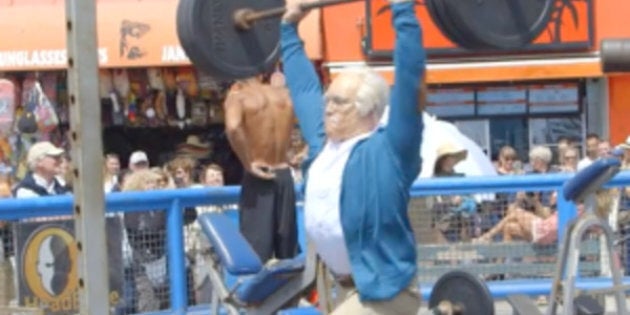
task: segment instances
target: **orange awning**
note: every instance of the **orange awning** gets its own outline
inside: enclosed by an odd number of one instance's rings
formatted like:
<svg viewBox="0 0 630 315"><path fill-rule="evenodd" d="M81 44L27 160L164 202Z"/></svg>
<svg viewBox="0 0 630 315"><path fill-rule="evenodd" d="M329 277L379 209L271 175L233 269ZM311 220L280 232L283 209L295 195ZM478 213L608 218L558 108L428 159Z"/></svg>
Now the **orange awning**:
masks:
<svg viewBox="0 0 630 315"><path fill-rule="evenodd" d="M99 58L102 67L136 67L189 65L190 63L180 46L176 31L176 11L178 0L127 1L113 0L97 0ZM65 1L35 0L21 0L19 1L0 1L0 65L0 71L64 69L66 64ZM314 60L322 58L322 50L319 12L312 12L301 25L300 32L305 39L308 56ZM139 37L126 36L126 47L121 55L122 28L124 23L140 26L147 30ZM132 48L139 53L131 58L125 52Z"/></svg>
<svg viewBox="0 0 630 315"><path fill-rule="evenodd" d="M596 77L604 76L601 70L599 57L584 57L582 58L572 58L556 59L497 61L446 63L428 63L427 68L427 82L431 84L446 84L492 82L536 80L545 80ZM327 63L332 77L346 71L367 66L382 74L390 84L393 83L394 73L392 65L371 65L364 63Z"/></svg>

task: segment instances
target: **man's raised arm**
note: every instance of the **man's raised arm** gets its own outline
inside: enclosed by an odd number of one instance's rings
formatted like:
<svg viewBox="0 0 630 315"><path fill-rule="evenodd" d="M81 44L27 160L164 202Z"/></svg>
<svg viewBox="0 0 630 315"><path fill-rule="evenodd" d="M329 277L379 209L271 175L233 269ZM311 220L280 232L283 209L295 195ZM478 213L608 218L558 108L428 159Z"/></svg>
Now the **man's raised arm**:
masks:
<svg viewBox="0 0 630 315"><path fill-rule="evenodd" d="M290 92L296 116L297 116L302 134L309 147L309 159L313 158L321 149L323 145L325 137L323 122L323 115L324 105L322 89L319 78L311 62L306 55L304 51L303 43L299 36L297 24L302 16L292 16L290 7L287 8L288 13L283 19L281 26L281 37L280 41L283 65L286 78L287 86Z"/></svg>
<svg viewBox="0 0 630 315"><path fill-rule="evenodd" d="M386 129L386 133L392 144L394 149L403 160L411 162L418 158L423 125L422 118L422 108L420 102L420 86L425 73L426 54L422 42L422 32L414 10L414 1L397 1L391 0L391 4L393 24L396 32L396 41L394 53L395 79L391 94L389 120Z"/></svg>

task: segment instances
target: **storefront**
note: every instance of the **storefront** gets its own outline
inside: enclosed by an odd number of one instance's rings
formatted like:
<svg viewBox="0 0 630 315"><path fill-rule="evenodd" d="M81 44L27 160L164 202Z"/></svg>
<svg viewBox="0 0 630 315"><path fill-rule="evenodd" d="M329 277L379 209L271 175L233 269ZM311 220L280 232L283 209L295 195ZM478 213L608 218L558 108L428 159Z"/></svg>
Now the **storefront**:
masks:
<svg viewBox="0 0 630 315"><path fill-rule="evenodd" d="M231 82L218 82L198 71L192 66L179 44L175 28L177 0L137 1L99 0L97 4L101 104L81 104L85 106L101 106L102 114L104 148L106 152L117 153L126 167L129 155L135 150L145 150L153 165L160 165L179 153L186 152L202 162L211 161L221 163L226 169L226 179L229 184L239 181L241 168L230 148L223 131L222 101ZM27 112L29 93L35 81L39 82L56 111L59 121L58 127L49 132L26 133L16 126L8 137L2 137L6 165L19 165L18 176L25 172L25 164L21 163L29 145L34 141L47 138L67 148L69 144L67 133L69 129L65 69L67 63L64 1L20 1L0 2L0 27L3 31L0 42L0 78L10 79L16 87L16 123ZM309 57L317 63L322 57L319 22L320 16L316 11L301 26L301 34L309 39L306 46Z"/></svg>
<svg viewBox="0 0 630 315"><path fill-rule="evenodd" d="M424 29L424 41L429 53L427 79L430 89L428 112L454 122L493 156L503 144L516 146L522 157L535 144L554 144L561 135L581 141L587 132L595 132L617 144L630 134L628 110L630 75L603 75L597 52L600 39L612 37L630 37L630 30L623 25L630 5L626 0L588 1L557 1L553 17L539 37L527 47L518 51L477 53L461 49L439 30L424 5L418 5L417 12ZM98 32L102 82L101 86L105 149L119 153L125 159L133 149L146 149L153 160L162 161L191 135L201 135L203 139L214 143L212 152L230 152L222 132L221 104L227 85L197 72L190 64L177 39L175 24L177 0L136 1L98 0ZM336 6L312 12L300 27L309 57L330 76L358 67L370 66L393 82L391 55L394 39L385 0L373 0ZM17 2L0 2L0 26L4 30L0 44L0 74L18 80L17 85L22 88L24 79L39 74L59 109L61 124L59 130L68 130L64 112L63 71L66 63L63 1L28 0ZM111 103L111 91L122 94L124 123ZM157 108L161 103L167 115L157 120L145 116L146 108ZM177 110L176 95L181 90L186 99L184 110ZM234 156L219 158L227 160Z"/></svg>
<svg viewBox="0 0 630 315"><path fill-rule="evenodd" d="M465 133L473 138L494 158L502 144L514 145L523 159L531 146L541 144L554 146L559 137L565 136L581 142L587 133L595 132L615 143L622 141L630 134L630 124L627 85L630 81L630 75L606 75L602 73L597 52L601 38L630 37L630 32L623 24L626 18L622 12L628 12L630 4L625 0L595 1L565 1L557 0L545 30L530 45L518 50L481 52L462 49L445 36L433 20L425 4L418 4L416 11L423 28L423 39L428 52L427 81L430 85L428 111L443 119L455 122ZM381 73L392 83L394 74L391 62L391 53L394 43L394 34L390 25L390 14L385 0L376 0L351 4L323 10L326 66L332 76L354 68L368 66Z"/></svg>

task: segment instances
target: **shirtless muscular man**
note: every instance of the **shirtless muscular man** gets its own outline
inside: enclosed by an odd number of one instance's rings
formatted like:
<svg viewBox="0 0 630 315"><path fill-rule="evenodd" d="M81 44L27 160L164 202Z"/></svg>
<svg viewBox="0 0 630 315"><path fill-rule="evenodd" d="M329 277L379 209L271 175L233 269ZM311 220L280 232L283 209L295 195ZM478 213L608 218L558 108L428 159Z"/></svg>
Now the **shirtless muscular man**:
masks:
<svg viewBox="0 0 630 315"><path fill-rule="evenodd" d="M231 146L237 155L245 169L239 205L240 209L240 230L264 263L272 258L282 259L294 257L298 251L294 183L287 155L294 122L294 113L288 90L283 86L275 83L283 80L272 80L272 84L264 84L257 78L236 82L224 102L226 132Z"/></svg>

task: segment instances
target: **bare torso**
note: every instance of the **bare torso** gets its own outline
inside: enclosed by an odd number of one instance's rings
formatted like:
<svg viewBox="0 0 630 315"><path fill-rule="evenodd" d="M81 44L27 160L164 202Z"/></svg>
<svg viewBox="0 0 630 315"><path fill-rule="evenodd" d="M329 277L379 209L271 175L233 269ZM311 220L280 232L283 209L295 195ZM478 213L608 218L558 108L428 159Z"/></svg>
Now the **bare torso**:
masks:
<svg viewBox="0 0 630 315"><path fill-rule="evenodd" d="M245 83L234 92L232 101L237 103L226 103L226 106L241 106L241 126L246 142L245 149L249 162L261 162L275 168L288 167L288 158L287 154L290 143L291 132L293 128L294 118L292 103L287 89L258 83Z"/></svg>

